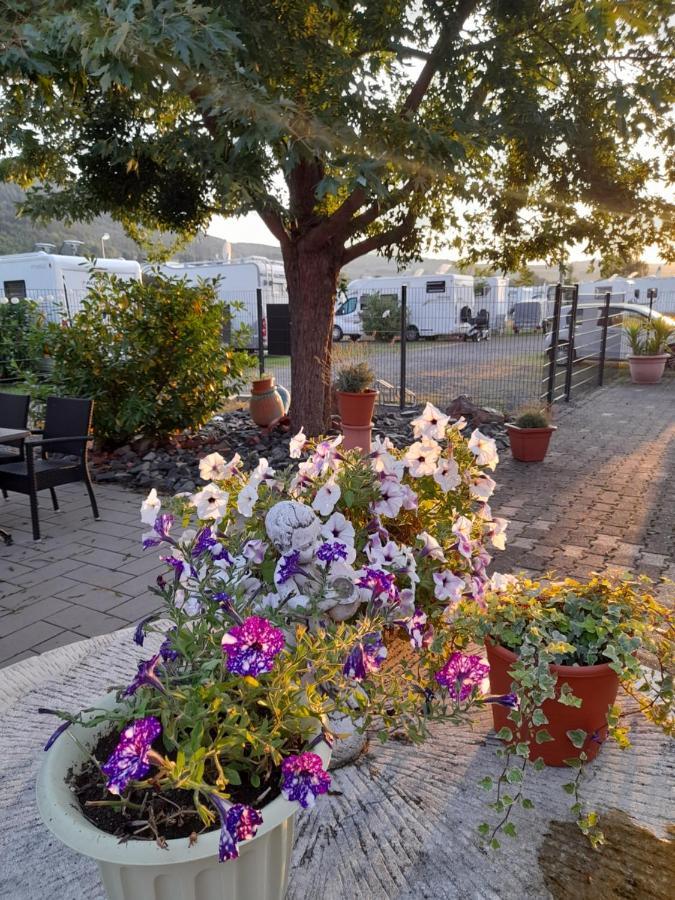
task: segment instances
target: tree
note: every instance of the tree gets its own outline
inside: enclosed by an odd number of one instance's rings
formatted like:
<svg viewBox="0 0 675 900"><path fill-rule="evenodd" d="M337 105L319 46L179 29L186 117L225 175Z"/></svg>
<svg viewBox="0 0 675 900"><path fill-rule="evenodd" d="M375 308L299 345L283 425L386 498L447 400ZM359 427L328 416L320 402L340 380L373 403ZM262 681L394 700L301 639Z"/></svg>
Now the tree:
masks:
<svg viewBox="0 0 675 900"><path fill-rule="evenodd" d="M374 292L367 295L362 295L360 299L362 305L360 315L364 333L373 336L376 341L392 342L401 332L401 306L397 297L390 294L382 294L378 292Z"/></svg>
<svg viewBox="0 0 675 900"><path fill-rule="evenodd" d="M373 250L403 262L417 258L433 234L452 227L470 254L506 271L516 269L528 259L558 259L562 244L584 241L588 252L627 251L659 240L673 254L673 208L664 200L663 181L675 177L673 155L665 152L675 139L670 111L673 89L669 0L470 0L362 3L339 0L255 0L223 2L108 0L4 0L5 20L0 39L0 149L4 149L3 177L31 187L24 209L30 216L92 216L107 210L135 234L139 225L192 233L215 214L236 215L255 210L280 242L288 281L292 326L292 418L312 435L322 430L328 418L332 316L340 267Z"/></svg>
<svg viewBox="0 0 675 900"><path fill-rule="evenodd" d="M623 277L643 277L649 275L649 265L645 262L639 259L632 257L623 257L611 254L603 258L600 270L601 277L606 278L613 275L617 275Z"/></svg>

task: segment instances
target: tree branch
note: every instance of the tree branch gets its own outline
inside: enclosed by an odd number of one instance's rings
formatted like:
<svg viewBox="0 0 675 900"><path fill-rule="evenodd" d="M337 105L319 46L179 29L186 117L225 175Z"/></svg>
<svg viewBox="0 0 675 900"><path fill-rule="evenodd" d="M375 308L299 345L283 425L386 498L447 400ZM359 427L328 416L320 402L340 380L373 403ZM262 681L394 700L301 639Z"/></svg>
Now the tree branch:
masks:
<svg viewBox="0 0 675 900"><path fill-rule="evenodd" d="M288 242L289 236L284 226L281 216L270 207L262 205L256 205L256 211L264 223L276 239L283 245Z"/></svg>
<svg viewBox="0 0 675 900"><path fill-rule="evenodd" d="M362 230L377 219L381 214L395 208L400 203L413 191L416 183L414 179L409 179L401 188L393 192L387 197L382 200L376 200L361 214L353 219L350 224L350 233L354 234Z"/></svg>
<svg viewBox="0 0 675 900"><path fill-rule="evenodd" d="M415 223L416 217L413 213L409 211L402 222L397 226L384 232L374 235L345 248L342 259L342 266L365 254L398 242L410 232Z"/></svg>

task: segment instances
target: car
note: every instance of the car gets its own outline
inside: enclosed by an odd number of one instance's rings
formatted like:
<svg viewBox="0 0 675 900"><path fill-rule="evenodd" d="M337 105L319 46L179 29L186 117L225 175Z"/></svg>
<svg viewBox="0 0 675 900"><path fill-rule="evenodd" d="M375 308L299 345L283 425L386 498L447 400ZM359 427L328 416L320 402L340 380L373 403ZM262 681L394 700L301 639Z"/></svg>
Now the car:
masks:
<svg viewBox="0 0 675 900"><path fill-rule="evenodd" d="M629 303L611 303L608 312L609 316L605 352L605 359L616 360L626 359L629 354L629 345L622 327L628 319L638 319L647 321L651 318L665 319L675 330L675 318L650 309L646 306ZM578 303L575 327L574 360L600 357L602 350L602 339L605 314L605 303L601 300L597 302ZM569 332L572 309L572 305L563 305L561 309L557 349L557 364L565 364L569 351ZM546 355L550 358L553 352L553 320L550 319L544 346ZM672 339L672 348L675 353L675 333Z"/></svg>

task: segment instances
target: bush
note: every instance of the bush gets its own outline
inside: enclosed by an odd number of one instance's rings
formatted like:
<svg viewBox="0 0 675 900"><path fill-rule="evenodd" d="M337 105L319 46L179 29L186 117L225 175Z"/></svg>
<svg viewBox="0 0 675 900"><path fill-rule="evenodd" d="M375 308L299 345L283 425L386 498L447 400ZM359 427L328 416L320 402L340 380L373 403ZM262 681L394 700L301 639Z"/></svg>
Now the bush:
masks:
<svg viewBox="0 0 675 900"><path fill-rule="evenodd" d="M20 376L24 372L36 372L44 356L46 335L46 323L38 305L35 301L25 298L4 298L0 299L0 378L11 378Z"/></svg>
<svg viewBox="0 0 675 900"><path fill-rule="evenodd" d="M379 341L392 341L400 332L401 307L398 299L390 295L383 296L379 293L372 293L364 302L361 311L361 317L364 333L372 336Z"/></svg>
<svg viewBox="0 0 675 900"><path fill-rule="evenodd" d="M113 276L97 275L71 326L52 327L52 349L56 362L54 380L62 394L91 397L95 400L94 425L96 437L109 444L121 444L139 434L161 438L179 429L199 427L214 413L225 396L242 385L244 368L249 364L248 355L223 344L222 335L230 314L218 299L213 283L188 284L185 280L169 279L157 273L148 282L124 281Z"/></svg>

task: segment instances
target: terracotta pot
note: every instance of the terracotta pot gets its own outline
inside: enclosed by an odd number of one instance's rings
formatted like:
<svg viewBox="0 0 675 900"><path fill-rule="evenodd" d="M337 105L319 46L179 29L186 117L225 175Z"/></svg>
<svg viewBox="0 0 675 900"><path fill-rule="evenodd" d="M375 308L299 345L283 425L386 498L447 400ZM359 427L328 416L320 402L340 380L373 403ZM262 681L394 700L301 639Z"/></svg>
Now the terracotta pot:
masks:
<svg viewBox="0 0 675 900"><path fill-rule="evenodd" d="M629 356L629 364L631 379L635 384L654 384L659 382L662 378L669 355L666 353L649 356Z"/></svg>
<svg viewBox="0 0 675 900"><path fill-rule="evenodd" d="M357 393L336 391L339 413L343 423L350 426L370 426L378 392L372 389Z"/></svg>
<svg viewBox="0 0 675 900"><path fill-rule="evenodd" d="M344 437L342 447L347 450L354 449L359 449L364 453L369 453L371 449L372 429L372 422L366 426L356 426L348 425L343 422L341 427Z"/></svg>
<svg viewBox="0 0 675 900"><path fill-rule="evenodd" d="M552 433L556 430L556 426L549 426L541 428L521 428L508 422L505 426L508 434L513 458L523 462L540 462L545 458Z"/></svg>
<svg viewBox="0 0 675 900"><path fill-rule="evenodd" d="M290 402L290 396L284 387L277 387L273 376L253 381L249 408L251 417L256 424L262 427L267 427L286 413Z"/></svg>
<svg viewBox="0 0 675 900"><path fill-rule="evenodd" d="M607 663L590 666L573 666L551 665L550 670L558 676L556 688L557 693L563 684L568 684L574 695L582 700L582 707L567 706L556 700L545 701L542 709L549 723L540 727L551 735L553 741L537 744L535 736L531 737L530 760L542 759L547 766L563 766L565 759L578 757L583 749L589 761L595 758L607 737L607 714L609 707L615 703L619 685L619 678ZM515 653L505 648L486 641L487 656L490 667L489 675L491 691L496 694L506 694L511 692L512 680L508 673L510 668L517 658ZM497 732L504 726L515 730L515 723L508 718L508 709L492 704L494 726ZM583 748L575 748L567 735L567 731L583 729L588 735ZM528 740L528 734L521 730L521 740Z"/></svg>

